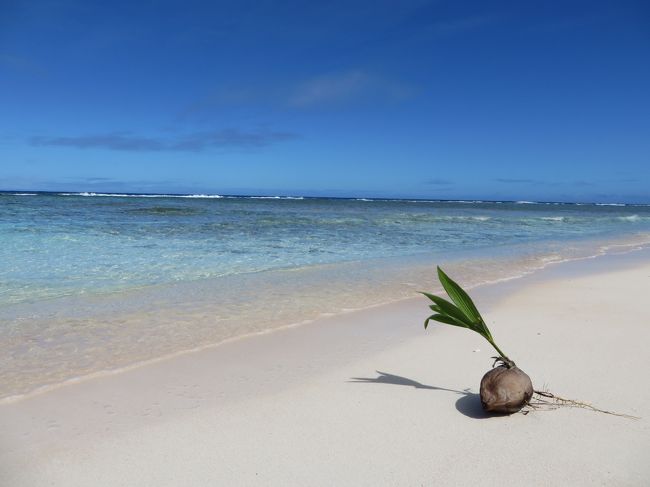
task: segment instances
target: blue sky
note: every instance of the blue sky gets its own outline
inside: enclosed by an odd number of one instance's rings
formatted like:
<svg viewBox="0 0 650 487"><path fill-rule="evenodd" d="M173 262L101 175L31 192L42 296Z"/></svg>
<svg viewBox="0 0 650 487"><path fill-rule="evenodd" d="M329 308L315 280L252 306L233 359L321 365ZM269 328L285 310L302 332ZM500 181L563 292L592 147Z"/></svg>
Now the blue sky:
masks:
<svg viewBox="0 0 650 487"><path fill-rule="evenodd" d="M352 196L650 202L650 8L646 2L598 1L499 2L471 1L220 2L172 1L124 2L4 0L0 10L0 190L34 190L286 194Z"/></svg>

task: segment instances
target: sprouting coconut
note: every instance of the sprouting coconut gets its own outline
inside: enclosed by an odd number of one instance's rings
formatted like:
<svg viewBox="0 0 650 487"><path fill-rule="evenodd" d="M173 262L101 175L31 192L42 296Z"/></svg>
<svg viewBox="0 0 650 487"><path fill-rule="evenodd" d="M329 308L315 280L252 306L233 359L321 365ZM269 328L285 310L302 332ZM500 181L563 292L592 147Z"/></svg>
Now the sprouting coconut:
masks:
<svg viewBox="0 0 650 487"><path fill-rule="evenodd" d="M435 312L424 321L425 330L431 320L472 330L484 337L498 353L492 369L483 376L480 386L480 397L483 408L489 412L510 414L517 412L527 405L534 409L541 408L555 409L561 407L584 408L596 412L634 419L639 419L638 417L597 408L585 402L564 398L547 391L534 390L529 376L516 366L514 362L504 354L496 344L488 328L469 295L438 267L438 277L444 289L452 301L427 293L421 293L435 303L429 307ZM535 401L530 401L535 394ZM498 362L500 366L494 367Z"/></svg>
<svg viewBox="0 0 650 487"><path fill-rule="evenodd" d="M480 388L480 395L482 406L486 411L502 413L513 413L518 411L529 402L533 394L533 387L530 377L524 372L514 365L509 368L505 365L501 365L491 370L484 375L481 381Z"/></svg>
<svg viewBox="0 0 650 487"><path fill-rule="evenodd" d="M434 320L443 323L470 329L480 334L493 346L499 355L495 359L500 365L492 369L483 376L480 386L480 397L483 408L487 411L498 413L512 413L516 412L529 403L534 391L530 377L515 365L497 346L488 328L469 295L456 283L451 279L438 267L438 277L443 287L453 302L428 293L422 293L434 302L430 307L435 313L427 318L424 323L425 330L430 320Z"/></svg>

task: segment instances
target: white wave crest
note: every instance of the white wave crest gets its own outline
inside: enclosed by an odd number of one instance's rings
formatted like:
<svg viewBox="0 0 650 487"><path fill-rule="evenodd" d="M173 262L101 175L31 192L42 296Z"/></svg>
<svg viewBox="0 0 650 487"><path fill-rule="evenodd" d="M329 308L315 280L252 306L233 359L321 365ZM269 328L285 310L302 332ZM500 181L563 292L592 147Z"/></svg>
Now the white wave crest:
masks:
<svg viewBox="0 0 650 487"><path fill-rule="evenodd" d="M77 193L57 193L61 196L71 196L94 197L112 197L135 198L187 198L191 199L195 198L216 199L224 198L222 195L196 194L187 195L169 194L129 194L107 193L83 192Z"/></svg>
<svg viewBox="0 0 650 487"><path fill-rule="evenodd" d="M302 200L305 198L301 196L297 197L293 196L245 196L241 198L256 199L263 199L284 200Z"/></svg>

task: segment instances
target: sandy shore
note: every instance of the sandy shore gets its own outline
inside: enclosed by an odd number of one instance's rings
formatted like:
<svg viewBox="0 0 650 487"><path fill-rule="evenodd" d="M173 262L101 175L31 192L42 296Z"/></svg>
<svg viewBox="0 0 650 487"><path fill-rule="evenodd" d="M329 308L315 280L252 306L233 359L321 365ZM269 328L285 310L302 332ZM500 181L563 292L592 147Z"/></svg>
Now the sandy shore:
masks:
<svg viewBox="0 0 650 487"><path fill-rule="evenodd" d="M531 375L535 388L590 402L599 407L643 417L638 421L576 409L564 409L498 417L484 416L477 396L479 379L491 367L493 352L480 336L457 328L434 327L425 333L421 324L428 310L424 297L324 319L308 325L253 337L114 375L80 382L15 402L0 405L0 486L193 486L472 485L647 485L650 480L650 400L649 375L650 312L647 306L650 288L650 253L645 251L622 256L610 256L555 266L529 277L472 291L500 347Z"/></svg>

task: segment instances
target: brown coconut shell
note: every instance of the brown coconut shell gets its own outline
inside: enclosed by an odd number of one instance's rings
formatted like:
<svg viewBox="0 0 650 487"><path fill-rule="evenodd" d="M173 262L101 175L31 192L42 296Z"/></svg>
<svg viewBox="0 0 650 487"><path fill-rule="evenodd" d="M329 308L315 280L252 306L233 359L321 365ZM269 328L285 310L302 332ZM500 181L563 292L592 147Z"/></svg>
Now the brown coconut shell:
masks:
<svg viewBox="0 0 650 487"><path fill-rule="evenodd" d="M524 372L516 366L509 368L504 365L494 368L485 374L481 380L480 389L480 397L483 408L486 411L500 413L513 413L519 411L522 407L526 405L533 395L533 387L530 377Z"/></svg>

